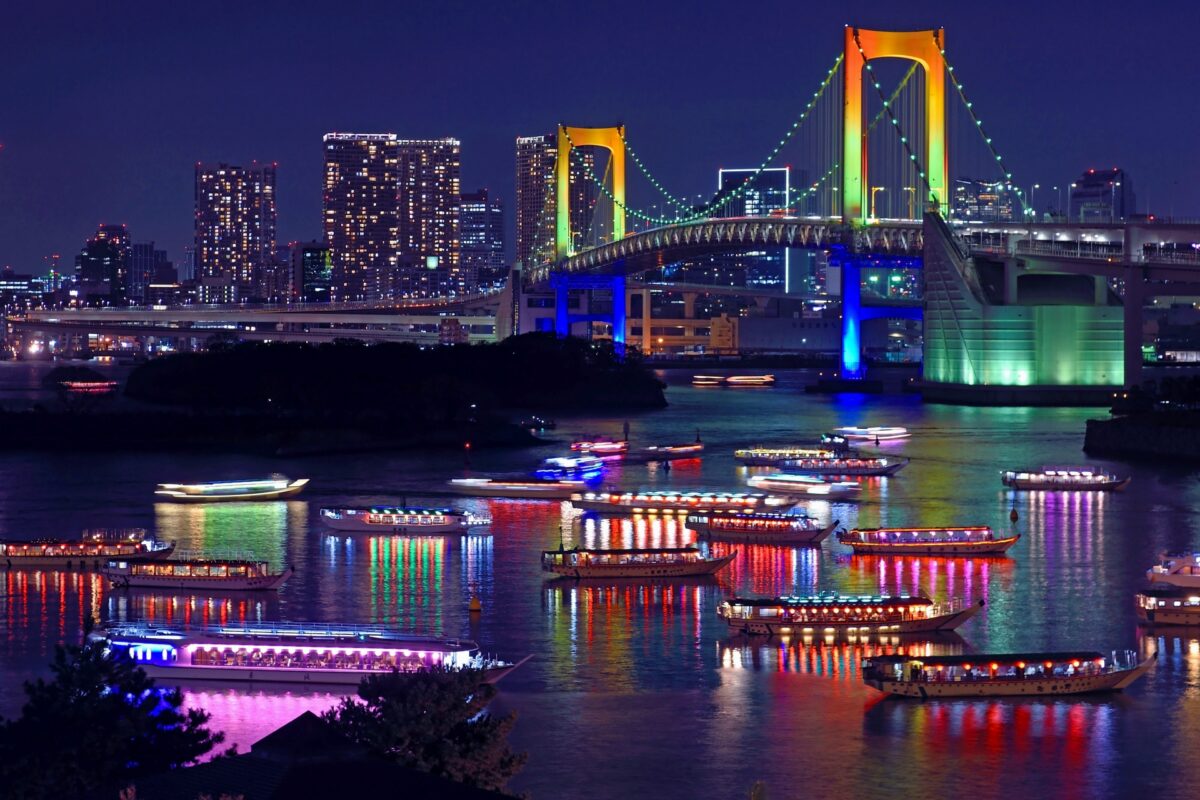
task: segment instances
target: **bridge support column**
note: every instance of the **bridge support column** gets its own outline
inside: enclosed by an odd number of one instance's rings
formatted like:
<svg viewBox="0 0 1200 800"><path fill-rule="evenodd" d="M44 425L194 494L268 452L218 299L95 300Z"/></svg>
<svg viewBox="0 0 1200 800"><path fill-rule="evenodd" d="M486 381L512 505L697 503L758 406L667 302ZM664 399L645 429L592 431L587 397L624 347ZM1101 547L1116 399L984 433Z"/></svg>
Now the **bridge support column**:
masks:
<svg viewBox="0 0 1200 800"><path fill-rule="evenodd" d="M861 380L864 376L861 360L861 325L862 317L861 294L861 271L859 263L854 258L846 258L841 265L842 329L840 377L844 380Z"/></svg>
<svg viewBox="0 0 1200 800"><path fill-rule="evenodd" d="M625 275L579 275L553 274L549 280L555 294L555 332L559 337L571 335L572 324L579 322L608 322L612 328L612 340L619 353L623 353L626 339L627 313L626 280ZM570 293L574 290L606 290L612 293L611 310L607 313L595 313L590 307L587 313L572 314L569 309Z"/></svg>
<svg viewBox="0 0 1200 800"><path fill-rule="evenodd" d="M652 321L651 304L651 291L647 288L642 288L642 350L644 354L648 355L652 352L653 346L653 340L651 330Z"/></svg>
<svg viewBox="0 0 1200 800"><path fill-rule="evenodd" d="M1145 290L1143 269L1137 266L1130 266L1125 283L1124 304L1124 386L1129 387L1141 386L1143 361L1142 346L1143 311Z"/></svg>

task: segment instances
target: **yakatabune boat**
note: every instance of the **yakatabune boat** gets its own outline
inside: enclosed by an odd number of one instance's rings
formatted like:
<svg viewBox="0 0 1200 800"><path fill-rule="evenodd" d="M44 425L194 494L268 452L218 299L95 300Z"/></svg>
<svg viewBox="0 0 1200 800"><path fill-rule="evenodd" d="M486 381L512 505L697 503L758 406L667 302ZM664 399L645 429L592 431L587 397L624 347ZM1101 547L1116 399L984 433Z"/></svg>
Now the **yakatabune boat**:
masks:
<svg viewBox="0 0 1200 800"><path fill-rule="evenodd" d="M81 539L62 539L29 541L25 542L9 541L0 541L0 557L5 567L40 567L53 566L69 569L75 567L80 569L99 568L111 558L122 558L128 560L155 560L168 558L175 549L175 542L160 542L144 538L144 531L139 530L122 537L111 537L107 535L86 536Z"/></svg>
<svg viewBox="0 0 1200 800"><path fill-rule="evenodd" d="M445 508L374 507L360 508L320 508L320 517L326 525L336 530L348 532L377 533L423 534L465 533L470 525L483 523L466 512Z"/></svg>
<svg viewBox="0 0 1200 800"><path fill-rule="evenodd" d="M893 555L922 555L955 556L997 555L1005 552L1019 540L1020 534L999 537L989 526L957 526L953 527L856 529L837 533L837 538L840 543L850 546L856 554Z"/></svg>
<svg viewBox="0 0 1200 800"><path fill-rule="evenodd" d="M541 480L561 480L566 479L589 480L598 478L604 472L604 462L599 458L588 454L579 456L555 457L544 459L540 467L534 471L535 477Z"/></svg>
<svg viewBox="0 0 1200 800"><path fill-rule="evenodd" d="M897 458L859 456L855 455L830 458L810 458L786 459L780 462L781 467L789 472L813 475L828 475L861 477L874 476L891 476L908 464L907 459Z"/></svg>
<svg viewBox="0 0 1200 800"><path fill-rule="evenodd" d="M585 486L582 480L551 480L525 479L511 480L487 478L456 478L449 481L448 485L451 490L461 494L474 496L517 499L565 500L569 498Z"/></svg>
<svg viewBox="0 0 1200 800"><path fill-rule="evenodd" d="M1044 467L1038 470L1005 471L1001 473L1003 485L1020 490L1116 491L1122 491L1132 479L1089 467Z"/></svg>
<svg viewBox="0 0 1200 800"><path fill-rule="evenodd" d="M409 673L434 667L482 669L488 682L494 682L519 665L483 656L475 642L410 635L387 630L326 623L291 625L256 625L215 627L187 631L138 625L115 625L91 634L106 641L112 655L131 659L149 675L162 680L201 680L277 682L356 685L367 675L394 671Z"/></svg>
<svg viewBox="0 0 1200 800"><path fill-rule="evenodd" d="M949 697L1065 695L1122 690L1144 675L1154 662L1154 654L1140 662L1133 651L1115 652L1106 658L1099 652L1067 652L936 656L890 655L874 656L862 662L862 678L868 686L892 695L925 699Z"/></svg>
<svg viewBox="0 0 1200 800"><path fill-rule="evenodd" d="M573 441L570 446L571 451L586 453L599 457L609 457L618 456L627 452L629 445L627 440L617 440L606 437L598 437Z"/></svg>
<svg viewBox="0 0 1200 800"><path fill-rule="evenodd" d="M275 500L293 496L299 493L310 480L306 478L291 480L283 477L257 480L221 481L192 484L158 483L155 494L162 498L177 502L207 502L230 501Z"/></svg>
<svg viewBox="0 0 1200 800"><path fill-rule="evenodd" d="M1200 590L1168 585L1156 585L1139 591L1135 596L1135 606L1138 617L1142 622L1153 625L1200 626Z"/></svg>
<svg viewBox="0 0 1200 800"><path fill-rule="evenodd" d="M291 566L279 572L272 572L268 562L244 559L189 558L151 562L140 562L123 559L112 559L99 571L117 588L148 588L238 591L273 590L282 585L295 571Z"/></svg>
<svg viewBox="0 0 1200 800"><path fill-rule="evenodd" d="M789 508L795 504L794 498L755 493L699 492L646 491L630 492L615 492L600 491L579 493L571 496L571 502L574 507L586 511L605 514L675 513L679 514L726 509L751 510L773 508L780 509Z"/></svg>
<svg viewBox="0 0 1200 800"><path fill-rule="evenodd" d="M704 444L700 441L686 443L666 445L652 445L644 448L637 452L645 461L662 461L692 458L700 456L704 450Z"/></svg>
<svg viewBox="0 0 1200 800"><path fill-rule="evenodd" d="M851 498L857 496L861 489L860 483L847 481L826 481L812 475L777 472L765 475L753 475L746 481L749 486L760 490L782 492L792 496L814 499L823 499L827 500Z"/></svg>
<svg viewBox="0 0 1200 800"><path fill-rule="evenodd" d="M773 374L765 374L763 375L740 375L728 376L694 375L691 382L696 386L716 386L732 388L772 386L777 382Z"/></svg>
<svg viewBox="0 0 1200 800"><path fill-rule="evenodd" d="M1160 555L1160 563L1147 570L1146 575L1150 582L1200 590L1200 553L1188 552L1181 553L1164 553Z"/></svg>
<svg viewBox="0 0 1200 800"><path fill-rule="evenodd" d="M836 428L835 432L848 439L863 441L889 441L907 438L911 435L906 428L900 427L877 426L869 427L845 426Z"/></svg>
<svg viewBox="0 0 1200 800"><path fill-rule="evenodd" d="M718 606L718 614L730 627L743 633L768 635L803 633L813 634L829 632L907 634L954 630L983 608L983 602L968 604L960 600L938 603L926 597L898 596L857 596L834 593L823 593L809 596L786 596L771 598L732 598Z"/></svg>
<svg viewBox="0 0 1200 800"><path fill-rule="evenodd" d="M787 461L836 459L846 456L847 452L825 447L800 447L779 446L775 447L758 447L737 449L734 453L735 460L742 464L749 466L777 466Z"/></svg>
<svg viewBox="0 0 1200 800"><path fill-rule="evenodd" d="M685 525L700 535L715 539L748 542L760 542L787 545L806 545L819 544L829 536L839 523L836 519L830 525L823 525L813 517L798 513L717 511L688 515Z"/></svg>
<svg viewBox="0 0 1200 800"><path fill-rule="evenodd" d="M694 547L676 548L598 550L592 549L553 550L542 552L542 570L580 579L593 578L656 578L712 575L729 564L736 555L736 551L722 557L707 557Z"/></svg>

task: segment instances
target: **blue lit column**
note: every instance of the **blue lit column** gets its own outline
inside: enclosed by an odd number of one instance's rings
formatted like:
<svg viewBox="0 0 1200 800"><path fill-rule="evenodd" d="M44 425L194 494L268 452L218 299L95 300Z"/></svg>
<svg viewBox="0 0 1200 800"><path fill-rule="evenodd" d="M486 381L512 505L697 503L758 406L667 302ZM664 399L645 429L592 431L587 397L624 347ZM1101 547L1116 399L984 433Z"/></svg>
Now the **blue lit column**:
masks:
<svg viewBox="0 0 1200 800"><path fill-rule="evenodd" d="M562 276L552 276L551 283L555 293L555 332L558 337L565 337L570 335L571 322L569 315L569 305L570 283Z"/></svg>
<svg viewBox="0 0 1200 800"><path fill-rule="evenodd" d="M856 259L850 257L843 260L841 265L842 330L841 378L847 380L859 380L864 377L861 361L861 325L862 319L861 296L861 269Z"/></svg>
<svg viewBox="0 0 1200 800"><path fill-rule="evenodd" d="M615 349L619 354L623 354L626 341L626 318L627 312L626 279L624 275L617 275L612 278L611 288L612 294L612 338Z"/></svg>

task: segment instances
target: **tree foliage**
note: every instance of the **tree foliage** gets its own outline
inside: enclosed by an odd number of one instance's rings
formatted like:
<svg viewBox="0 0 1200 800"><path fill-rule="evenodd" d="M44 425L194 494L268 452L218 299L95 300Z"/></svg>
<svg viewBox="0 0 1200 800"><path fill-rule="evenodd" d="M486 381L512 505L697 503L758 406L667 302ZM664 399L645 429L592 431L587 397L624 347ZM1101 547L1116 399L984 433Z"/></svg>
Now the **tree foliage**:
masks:
<svg viewBox="0 0 1200 800"><path fill-rule="evenodd" d="M105 654L103 641L87 641L81 646L58 646L51 668L52 679L24 683L27 700L19 717L0 722L0 782L4 797L19 800L86 797L110 789L113 794L130 779L192 763L223 740L223 734L211 732L205 727L210 715L198 709L183 710L180 691L160 689L138 666L124 659L112 659Z"/></svg>
<svg viewBox="0 0 1200 800"><path fill-rule="evenodd" d="M526 755L511 752L505 739L517 720L514 714L499 717L485 711L496 690L483 682L483 672L471 670L433 670L410 674L392 673L369 676L361 683L356 698L345 698L338 706L326 712L323 717L347 737L380 756L400 764L480 788L498 790L524 766Z"/></svg>

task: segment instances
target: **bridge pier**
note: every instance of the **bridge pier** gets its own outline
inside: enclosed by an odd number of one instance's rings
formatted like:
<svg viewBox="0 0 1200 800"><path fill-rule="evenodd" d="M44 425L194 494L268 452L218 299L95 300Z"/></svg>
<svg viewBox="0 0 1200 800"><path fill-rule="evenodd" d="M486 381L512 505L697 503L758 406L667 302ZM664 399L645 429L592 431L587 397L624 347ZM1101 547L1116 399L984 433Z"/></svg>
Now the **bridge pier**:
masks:
<svg viewBox="0 0 1200 800"><path fill-rule="evenodd" d="M841 348L841 365L840 376L842 380L861 380L865 377L862 365L861 336L862 311L861 292L861 266L855 258L848 258L841 262L842 329Z"/></svg>
<svg viewBox="0 0 1200 800"><path fill-rule="evenodd" d="M556 273L550 276L550 283L555 295L555 334L561 337L570 336L573 324L580 322L605 322L611 324L614 347L621 353L625 347L627 320L626 279L624 275L585 275ZM606 290L612 293L612 310L608 314L594 313L590 307L588 313L571 314L569 308L570 293L577 290Z"/></svg>
<svg viewBox="0 0 1200 800"><path fill-rule="evenodd" d="M1124 386L1129 387L1139 387L1142 382L1143 356L1142 349L1143 311L1145 299L1145 278L1143 268L1130 265L1125 283L1123 326L1123 341Z"/></svg>

